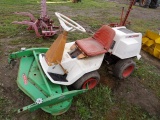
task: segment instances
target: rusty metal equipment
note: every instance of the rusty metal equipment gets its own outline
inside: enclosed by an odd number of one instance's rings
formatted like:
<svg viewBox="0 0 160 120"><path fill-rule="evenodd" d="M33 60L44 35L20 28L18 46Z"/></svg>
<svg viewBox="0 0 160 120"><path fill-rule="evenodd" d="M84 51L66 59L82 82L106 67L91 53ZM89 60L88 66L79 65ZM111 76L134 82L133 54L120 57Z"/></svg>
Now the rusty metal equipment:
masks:
<svg viewBox="0 0 160 120"><path fill-rule="evenodd" d="M127 19L129 15L131 10L132 10L132 6L135 4L135 0L131 0L127 11L125 16L123 19L124 7L122 9L121 18L120 19L120 23L110 23L109 26L114 27L122 26L126 26L126 25L131 23L127 21Z"/></svg>
<svg viewBox="0 0 160 120"><path fill-rule="evenodd" d="M47 14L46 0L41 0L41 13L40 17L36 20L34 16L31 13L27 12L15 12L15 14L26 16L27 16L31 19L30 20L20 21L22 22L15 21L11 23L18 24L28 25L27 31L28 30L34 30L36 34L37 37L50 37L54 35L59 31L59 27L58 26L54 26L53 23L54 21L50 19L50 18Z"/></svg>

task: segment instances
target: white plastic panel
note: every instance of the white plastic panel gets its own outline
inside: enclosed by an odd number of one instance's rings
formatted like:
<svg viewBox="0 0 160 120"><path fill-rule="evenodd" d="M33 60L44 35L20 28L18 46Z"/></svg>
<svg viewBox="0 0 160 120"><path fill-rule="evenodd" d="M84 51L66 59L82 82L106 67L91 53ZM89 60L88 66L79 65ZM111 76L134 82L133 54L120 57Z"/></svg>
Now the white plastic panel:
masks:
<svg viewBox="0 0 160 120"><path fill-rule="evenodd" d="M65 70L66 69L68 71L67 78L68 82L58 81L53 80L48 73L48 70L53 73L58 73L56 72L63 74L61 73L65 74L64 73L60 66L58 65L54 65L51 67L50 68L55 67L57 71L53 71L50 69L49 68L49 67L45 61L45 58L40 54L39 58L40 60L41 65L45 73L52 83L64 85L70 85L72 84L82 76L86 73L99 69L100 65L101 66L104 56L104 54L99 55L94 57L90 57L82 59L73 58L72 59L68 53L70 51L70 47L75 43L73 42L71 43L66 43L65 49L63 55L62 61L61 64Z"/></svg>
<svg viewBox="0 0 160 120"><path fill-rule="evenodd" d="M124 27L114 27L116 28L112 28L115 30L116 34L114 38L115 44L112 50L111 48L109 51L110 52L116 56L122 59L124 59L136 56L140 56L139 53L140 55L141 46L142 38L142 34L140 33L136 33L132 31L127 29Z"/></svg>

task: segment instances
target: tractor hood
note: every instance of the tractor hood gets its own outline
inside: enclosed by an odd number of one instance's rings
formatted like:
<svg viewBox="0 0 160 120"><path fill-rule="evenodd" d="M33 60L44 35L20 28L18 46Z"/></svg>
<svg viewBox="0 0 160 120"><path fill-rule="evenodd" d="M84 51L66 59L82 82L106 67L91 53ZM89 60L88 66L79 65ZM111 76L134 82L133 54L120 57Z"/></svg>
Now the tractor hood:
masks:
<svg viewBox="0 0 160 120"><path fill-rule="evenodd" d="M140 60L141 55L140 54L142 39L142 34L140 33L136 33L130 30L125 27L114 27L116 28L112 28L115 30L116 34L114 38L114 41L110 50L111 53L116 56L120 58L120 59L124 59L134 57L136 56L138 60L139 58Z"/></svg>

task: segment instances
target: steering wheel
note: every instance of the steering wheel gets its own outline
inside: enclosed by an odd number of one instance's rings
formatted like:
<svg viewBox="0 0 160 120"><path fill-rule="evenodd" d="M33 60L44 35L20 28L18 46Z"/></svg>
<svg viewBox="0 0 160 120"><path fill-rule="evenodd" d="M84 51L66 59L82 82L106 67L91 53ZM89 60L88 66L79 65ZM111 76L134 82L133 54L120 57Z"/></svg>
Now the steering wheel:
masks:
<svg viewBox="0 0 160 120"><path fill-rule="evenodd" d="M62 14L57 12L55 12L55 14L57 17L61 25L65 31L72 31L77 30L82 32L86 32L86 30L80 25L74 21Z"/></svg>

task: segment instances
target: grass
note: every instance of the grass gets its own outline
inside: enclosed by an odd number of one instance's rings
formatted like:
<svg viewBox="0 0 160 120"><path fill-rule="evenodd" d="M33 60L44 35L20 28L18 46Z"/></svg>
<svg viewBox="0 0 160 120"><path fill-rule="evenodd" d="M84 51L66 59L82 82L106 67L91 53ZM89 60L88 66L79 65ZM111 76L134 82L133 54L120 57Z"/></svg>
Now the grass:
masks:
<svg viewBox="0 0 160 120"><path fill-rule="evenodd" d="M34 113L30 113L26 114L27 117L33 119L37 120L41 119L64 120L107 120L105 119L112 120L110 119L117 120L154 120L158 119L154 116L151 116L144 110L139 106L135 106L127 102L123 99L119 100L113 94L112 90L106 86L101 83L96 88L84 94L77 96L73 99L72 107L66 113L59 116L52 116L42 111L37 111L38 114ZM28 47L26 48L35 47L49 47L52 42L57 38L55 37L44 40L41 38L36 38L35 33L33 32L26 31L27 26L23 25L16 25L11 23L14 21L21 21L29 18L12 14L17 11L31 12L34 16L39 17L40 13L40 3L35 0L17 0L16 2L12 0L1 0L0 3L1 4L0 11L1 18L0 21L0 41L0 55L7 51L2 50L5 40L8 40L7 44L10 48L7 52L7 54L18 50L22 47ZM112 22L119 22L121 11L122 5L127 9L128 5L117 4L112 2L106 2L106 0L82 0L82 3L74 4L70 2L64 3L47 3L47 9L49 14L54 21L56 25L60 25L58 21L54 14L55 10L69 16L74 20L87 28L88 33L84 34L79 32L74 32L69 34L67 42L88 37L94 32L103 24L108 24ZM160 94L159 85L160 85L158 69L152 65L143 60L137 61L136 60L138 68L131 77L137 77L141 82L141 83L155 91L156 95L160 98ZM138 18L130 16L129 20L131 20L132 25L128 28L134 31L145 33L146 29L150 28L151 30L156 31L157 27L160 23L159 19L148 19ZM15 116L7 111L5 111L7 107L13 101L9 99L7 100L1 97L0 98L0 119L11 119L15 117ZM65 0L47 0L53 2L65 2ZM102 76L105 76L105 71L101 71ZM136 6L133 8L142 10L143 9ZM13 107L20 108L19 107L13 105ZM11 107L7 109L12 109Z"/></svg>
<svg viewBox="0 0 160 120"><path fill-rule="evenodd" d="M158 71L160 70L151 64L147 62L146 63L143 59L139 61L137 61L137 65L138 67L134 73L134 76L138 77L140 80L140 82L147 86L153 90L154 90L158 97L160 98L160 91L159 87L160 83L160 75Z"/></svg>
<svg viewBox="0 0 160 120"><path fill-rule="evenodd" d="M156 117L150 115L138 106L135 106L126 102L126 101L122 99L117 101L112 94L112 93L111 89L101 84L94 89L86 93L75 97L71 107L66 113L59 116L49 116L45 114L44 113L42 117L41 115L41 119L64 120L62 119L71 120L112 120L110 119L117 120L129 120L133 119L140 120L156 120ZM35 120L39 118L40 117L36 117Z"/></svg>
<svg viewBox="0 0 160 120"><path fill-rule="evenodd" d="M85 95L81 95L81 99L76 102L77 110L77 114L79 114L81 119L87 120L90 119L104 119L102 118L106 115L107 111L109 111L112 105L113 107L114 103L111 96L111 90L107 87L101 85L101 86L98 87L92 91L90 91ZM96 94L96 99L93 98L93 96L95 96ZM103 103L103 107L101 106ZM99 116L96 115L98 114Z"/></svg>

